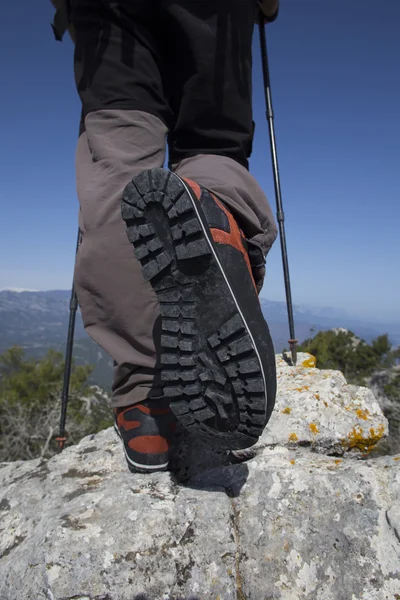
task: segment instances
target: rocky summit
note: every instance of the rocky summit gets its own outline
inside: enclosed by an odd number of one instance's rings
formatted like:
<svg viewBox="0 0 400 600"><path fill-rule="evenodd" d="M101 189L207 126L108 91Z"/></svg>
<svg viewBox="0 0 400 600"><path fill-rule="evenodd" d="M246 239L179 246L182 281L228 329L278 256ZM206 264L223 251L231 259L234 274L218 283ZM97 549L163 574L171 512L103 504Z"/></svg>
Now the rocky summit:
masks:
<svg viewBox="0 0 400 600"><path fill-rule="evenodd" d="M400 456L370 457L370 450L387 435L387 422L369 389L348 385L340 372L316 370L314 358L299 354L298 367L291 367L277 356L279 388L275 412L261 440L253 449L228 455L216 453L200 442L183 437L181 450L176 452L175 474L133 475L127 470L119 441L112 428L87 438L52 459L1 464L0 473L0 600L393 600L400 597Z"/></svg>

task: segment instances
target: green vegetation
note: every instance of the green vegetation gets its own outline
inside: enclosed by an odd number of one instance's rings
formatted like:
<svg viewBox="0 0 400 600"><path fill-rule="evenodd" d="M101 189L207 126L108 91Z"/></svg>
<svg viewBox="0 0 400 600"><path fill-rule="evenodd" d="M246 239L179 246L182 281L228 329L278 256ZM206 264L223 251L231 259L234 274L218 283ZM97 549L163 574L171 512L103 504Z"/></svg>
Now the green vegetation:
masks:
<svg viewBox="0 0 400 600"><path fill-rule="evenodd" d="M57 452L57 445L54 439L58 433L64 365L63 354L50 350L45 357L28 359L21 348L13 347L0 356L0 461L24 460L38 457L49 458ZM395 365L400 357L400 349L392 349L387 335L379 336L369 344L357 338L352 332L340 329L321 332L301 344L299 350L314 355L317 359L317 366L322 369L333 369L342 371L349 383L371 386L389 422L393 440L389 443L387 452L400 451L400 371ZM87 435L96 433L112 424L112 414L107 395L101 390L87 384L93 367L73 365L71 380L67 424L68 438L67 445L74 444Z"/></svg>
<svg viewBox="0 0 400 600"><path fill-rule="evenodd" d="M386 396L392 400L400 403L400 374L398 374L393 377L383 386L383 390Z"/></svg>
<svg viewBox="0 0 400 600"><path fill-rule="evenodd" d="M13 347L0 356L0 461L24 460L39 457L47 458L57 453L57 446L54 439L58 433L64 365L63 354L50 350L43 359L26 359L22 348ZM68 411L67 428L69 435L67 445L76 443L86 435L98 432L112 423L111 412L107 396L86 384L87 380L93 370L91 366L74 366L72 370Z"/></svg>
<svg viewBox="0 0 400 600"><path fill-rule="evenodd" d="M392 350L387 334L379 336L369 344L355 336L351 331L339 330L320 331L315 337L305 340L299 347L299 351L310 353L317 358L317 366L322 369L333 369L340 370L344 375L349 383L365 385L368 378L377 371L393 368L400 354L399 349Z"/></svg>

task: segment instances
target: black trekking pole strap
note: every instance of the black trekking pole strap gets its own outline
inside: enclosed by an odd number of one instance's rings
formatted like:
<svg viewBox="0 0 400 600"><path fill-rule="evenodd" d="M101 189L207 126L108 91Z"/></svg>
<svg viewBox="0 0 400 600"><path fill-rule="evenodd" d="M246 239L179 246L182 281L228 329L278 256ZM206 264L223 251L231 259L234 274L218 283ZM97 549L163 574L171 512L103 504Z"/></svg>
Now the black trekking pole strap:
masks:
<svg viewBox="0 0 400 600"><path fill-rule="evenodd" d="M277 219L279 228L284 275L286 298L289 325L290 337L288 341L291 352L293 366L297 361L297 341L295 338L295 332L292 300L288 260L285 231L284 222L284 216L277 153L271 90L266 39L266 25L260 13L259 26L262 66L266 106L266 114L269 127L271 153L274 179L274 183L277 211Z"/></svg>
<svg viewBox="0 0 400 600"><path fill-rule="evenodd" d="M74 339L74 335L76 316L78 305L77 297L75 291L74 285L72 286L69 309L70 313L67 342L65 357L65 362L63 384L61 400L61 411L59 436L55 438L61 453L68 438L68 435L65 428L67 415L67 410L69 398L69 391L72 366L72 358ZM78 251L81 239L81 234L79 229L76 248L76 254Z"/></svg>

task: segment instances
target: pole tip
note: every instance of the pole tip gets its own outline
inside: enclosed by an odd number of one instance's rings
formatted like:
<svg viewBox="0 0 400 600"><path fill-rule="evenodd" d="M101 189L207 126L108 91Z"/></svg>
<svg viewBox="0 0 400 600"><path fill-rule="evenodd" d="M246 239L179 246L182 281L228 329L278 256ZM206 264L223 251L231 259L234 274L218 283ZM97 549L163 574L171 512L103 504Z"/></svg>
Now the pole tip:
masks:
<svg viewBox="0 0 400 600"><path fill-rule="evenodd" d="M65 443L66 442L68 438L67 434L63 436L61 435L55 438L56 443L58 444L58 448L60 452L64 449Z"/></svg>

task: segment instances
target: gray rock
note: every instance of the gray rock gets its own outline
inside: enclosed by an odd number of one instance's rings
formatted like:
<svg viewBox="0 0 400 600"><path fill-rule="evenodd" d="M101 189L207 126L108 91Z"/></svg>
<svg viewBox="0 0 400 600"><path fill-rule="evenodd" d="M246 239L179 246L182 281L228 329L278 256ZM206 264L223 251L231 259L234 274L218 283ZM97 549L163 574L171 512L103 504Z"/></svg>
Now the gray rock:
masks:
<svg viewBox="0 0 400 600"><path fill-rule="evenodd" d="M368 451L388 435L388 422L373 394L368 388L349 385L340 371L321 370L314 368L315 360L310 354L299 353L297 367L289 367L281 357L277 356L278 391L275 410L258 446L278 444L287 446L298 445L310 445L317 452L336 454L343 454L350 451L356 453Z"/></svg>
<svg viewBox="0 0 400 600"><path fill-rule="evenodd" d="M229 498L223 493L182 487L173 482L169 473L146 476L132 475L127 471L119 442L113 430L109 429L70 448L47 462L34 461L8 464L1 469L0 592L1 600L88 598L130 600L141 593L157 599L193 594L209 597L236 598L236 578L235 574L236 546Z"/></svg>
<svg viewBox="0 0 400 600"><path fill-rule="evenodd" d="M391 456L373 460L337 459L298 449L292 451L286 448L267 449L249 464L249 478L239 498L232 500L236 507L236 520L241 548L240 571L244 598L339 600L372 600L395 599L400 592L400 544L399 539L400 477L399 463Z"/></svg>
<svg viewBox="0 0 400 600"><path fill-rule="evenodd" d="M183 469L185 485L179 484L172 474L132 475L126 467L119 440L112 429L87 438L48 461L37 460L0 465L0 600L273 600L392 600L400 596L400 456L371 458L353 452L355 447L339 445L342 457L323 455L324 448L331 452L354 423L354 407L359 405L372 416L370 423L386 425L372 398L357 389L352 392L338 374L320 372L313 375L303 366L293 370L280 364L280 394L277 407L285 407L290 397L296 420L285 430L287 413L277 413L273 444L268 445L268 434L236 464L198 442L184 446L189 464ZM337 424L321 410L319 424L326 443L301 446L307 441L308 417L303 392L314 393L312 378L320 378L320 397L333 404L342 421ZM298 443L288 443L288 435L297 426ZM296 392L290 387L313 388Z"/></svg>

